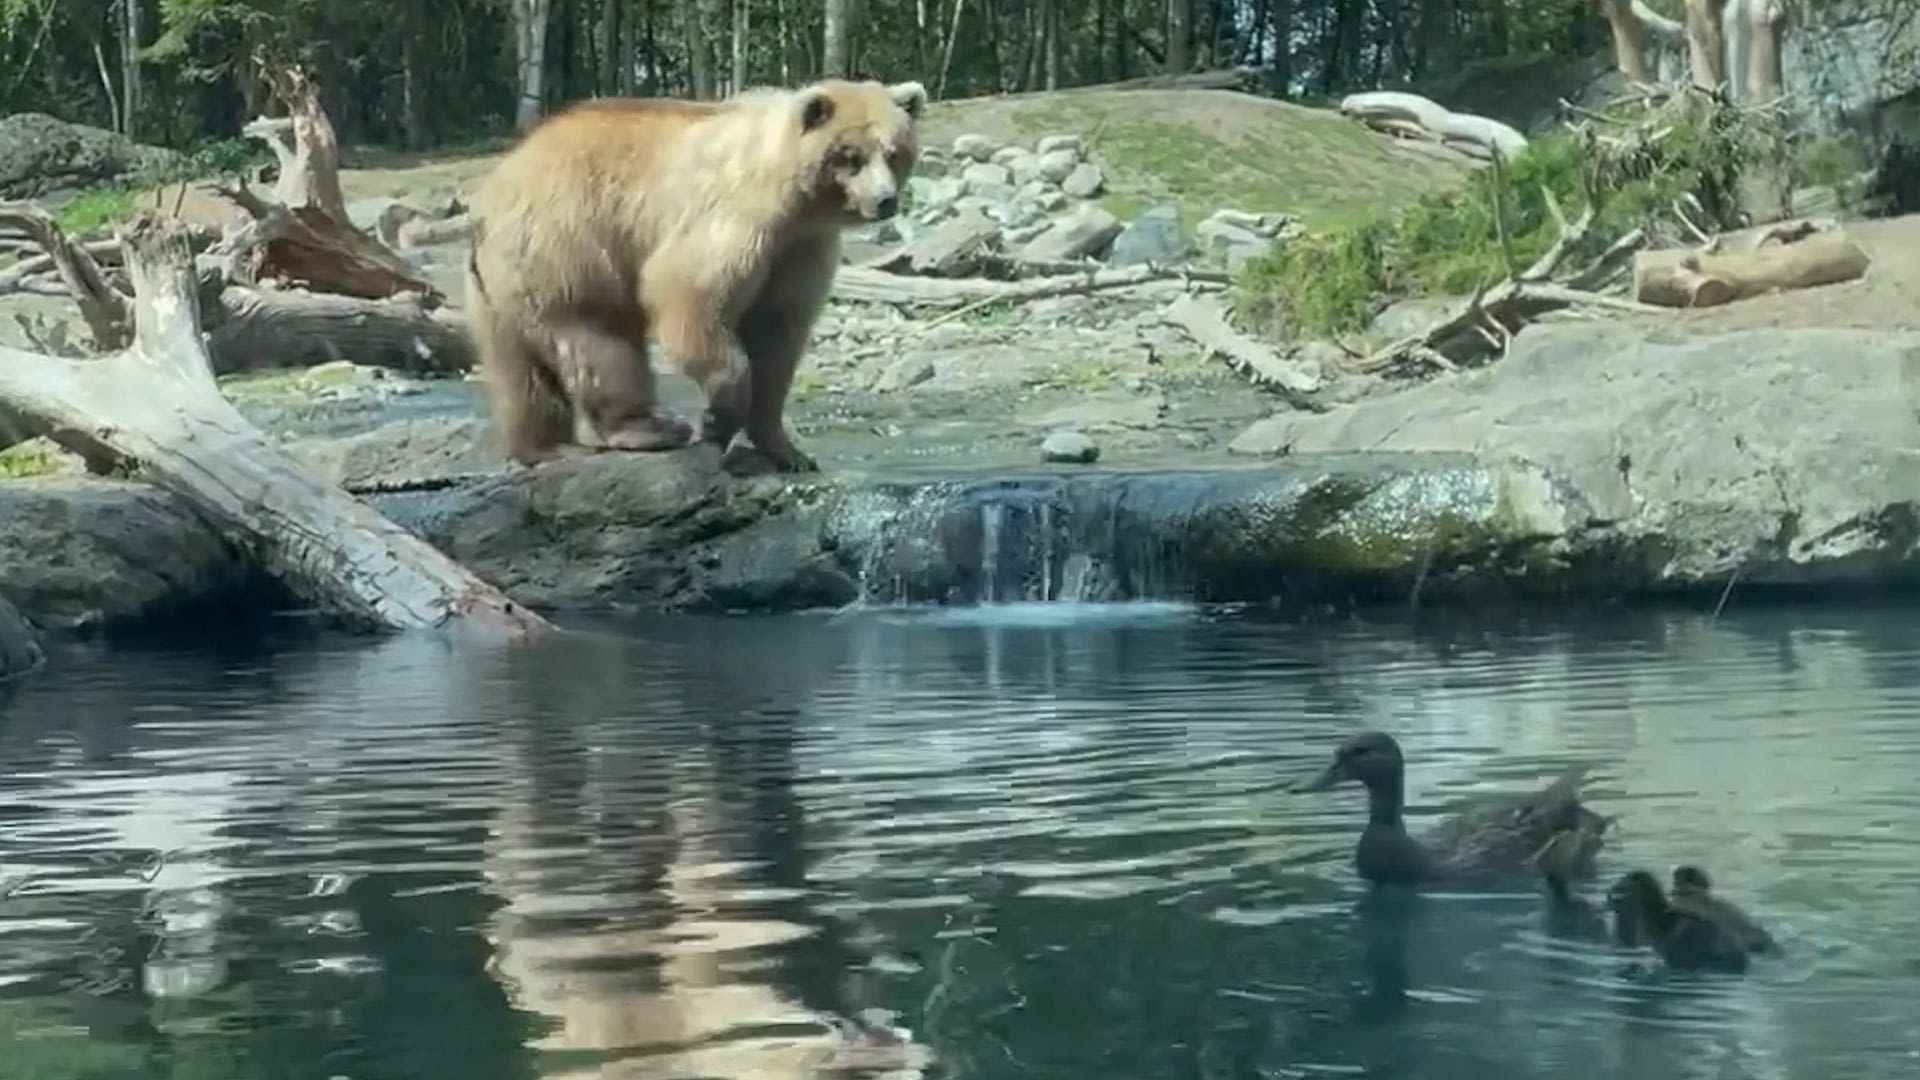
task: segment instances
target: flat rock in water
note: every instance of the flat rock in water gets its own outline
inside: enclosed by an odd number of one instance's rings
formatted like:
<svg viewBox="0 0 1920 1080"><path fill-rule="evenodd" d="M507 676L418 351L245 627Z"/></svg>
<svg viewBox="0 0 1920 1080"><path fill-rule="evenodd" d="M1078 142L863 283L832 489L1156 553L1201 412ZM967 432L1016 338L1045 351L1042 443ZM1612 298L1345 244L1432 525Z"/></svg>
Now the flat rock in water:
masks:
<svg viewBox="0 0 1920 1080"><path fill-rule="evenodd" d="M1643 588L1707 587L1737 572L1740 585L1916 579L1920 568L1912 538L1920 513L1920 383L1920 334L1815 328L1688 334L1646 325L1539 324L1519 334L1508 357L1491 366L1319 414L1283 413L1254 425L1231 444L1238 453L1295 455L1357 451L1470 453L1492 464L1518 461L1548 477L1563 508L1558 541L1569 557L1625 559L1612 573Z"/></svg>
<svg viewBox="0 0 1920 1080"><path fill-rule="evenodd" d="M51 632L87 629L165 617L243 594L258 584L241 559L204 520L162 491L140 483L85 477L21 479L0 483L0 591L32 624Z"/></svg>
<svg viewBox="0 0 1920 1080"><path fill-rule="evenodd" d="M21 614L4 596L0 596L0 683L36 668L44 657L36 632Z"/></svg>

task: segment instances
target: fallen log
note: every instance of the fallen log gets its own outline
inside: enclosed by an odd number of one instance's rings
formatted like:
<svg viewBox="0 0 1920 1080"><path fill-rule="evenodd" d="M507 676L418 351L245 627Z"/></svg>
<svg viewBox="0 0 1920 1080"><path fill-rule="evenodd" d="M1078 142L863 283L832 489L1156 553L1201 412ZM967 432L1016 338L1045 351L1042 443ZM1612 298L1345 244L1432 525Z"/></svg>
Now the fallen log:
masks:
<svg viewBox="0 0 1920 1080"><path fill-rule="evenodd" d="M1173 301L1161 312L1164 321L1182 330L1196 345L1222 358L1240 374L1256 384L1273 388L1299 408L1316 408L1309 396L1323 387L1321 373L1282 356L1233 329L1222 306L1215 300L1187 294Z"/></svg>
<svg viewBox="0 0 1920 1080"><path fill-rule="evenodd" d="M1788 242L1735 251L1708 251L1681 248L1638 252L1633 259L1634 297L1642 303L1670 308L1694 308L1719 306L1777 291L1788 291L1846 282L1864 277L1872 261L1860 246L1839 232L1824 232Z"/></svg>
<svg viewBox="0 0 1920 1080"><path fill-rule="evenodd" d="M1182 270L1145 265L1006 281L971 278L921 278L889 273L867 266L841 266L834 282L833 298L840 301L896 304L904 306L953 307L997 301L1020 302L1133 287L1155 282L1183 280L1224 285L1228 275L1212 271Z"/></svg>
<svg viewBox="0 0 1920 1080"><path fill-rule="evenodd" d="M211 290L203 281L202 295L209 298L205 326L215 375L312 366L343 360L422 377L460 375L474 369L474 353L456 309L430 306L418 295L403 295L374 300L298 291L249 289L230 285Z"/></svg>
<svg viewBox="0 0 1920 1080"><path fill-rule="evenodd" d="M97 358L77 361L0 347L0 403L39 422L58 444L95 462L108 461L138 474L190 504L294 593L336 618L361 626L402 630L456 628L515 638L550 629L552 625L351 496L319 480L247 422L218 390L202 334L191 253L184 234L147 210L122 233L126 264L133 287L133 334L128 348Z"/></svg>

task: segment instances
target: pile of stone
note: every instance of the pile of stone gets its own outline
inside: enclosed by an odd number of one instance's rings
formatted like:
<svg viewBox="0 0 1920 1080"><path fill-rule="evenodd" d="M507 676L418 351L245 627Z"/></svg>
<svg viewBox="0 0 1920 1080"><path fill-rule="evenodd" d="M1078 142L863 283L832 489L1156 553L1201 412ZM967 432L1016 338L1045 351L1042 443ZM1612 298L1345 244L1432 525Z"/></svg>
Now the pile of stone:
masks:
<svg viewBox="0 0 1920 1080"><path fill-rule="evenodd" d="M981 242L1022 260L1058 260L1100 256L1120 230L1122 224L1093 201L1106 192L1105 172L1088 158L1082 138L1072 135L1043 136L1032 148L999 144L984 135L962 134L949 147L929 146L922 149L919 166L909 183L906 215L876 229L870 239L878 243L918 242L937 229L943 234L942 249L962 241L976 247ZM947 261L937 257L918 261L930 265Z"/></svg>
<svg viewBox="0 0 1920 1080"><path fill-rule="evenodd" d="M1107 189L1106 172L1090 158L1081 136L1060 134L1044 136L1031 147L1003 145L981 134L962 134L949 147L927 146L908 186L906 214L866 231L865 242L897 251L887 268L929 276L966 276L982 272L983 265L997 256L1031 264L1099 259L1117 266L1203 262L1234 270L1300 233L1299 223L1287 215L1218 210L1188 234L1174 206L1154 206L1126 225L1097 202Z"/></svg>

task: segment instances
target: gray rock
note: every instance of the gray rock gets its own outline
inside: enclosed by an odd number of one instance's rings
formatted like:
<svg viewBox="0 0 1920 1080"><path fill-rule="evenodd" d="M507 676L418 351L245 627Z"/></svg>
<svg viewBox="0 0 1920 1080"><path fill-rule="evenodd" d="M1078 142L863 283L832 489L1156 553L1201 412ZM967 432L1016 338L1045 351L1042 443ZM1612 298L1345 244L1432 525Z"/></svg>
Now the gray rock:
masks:
<svg viewBox="0 0 1920 1080"><path fill-rule="evenodd" d="M200 605L234 599L257 585L254 576L205 520L162 491L146 484L81 477L51 477L0 482L0 592L33 624L48 632L103 628L184 614Z"/></svg>
<svg viewBox="0 0 1920 1080"><path fill-rule="evenodd" d="M986 214L1005 228L1016 228L1036 223L1045 217L1045 211L1033 203L1010 197L1008 201L992 205L986 208Z"/></svg>
<svg viewBox="0 0 1920 1080"><path fill-rule="evenodd" d="M936 374L936 368L932 361L924 357L908 355L896 358L881 371L873 383L873 391L881 393L893 393L909 389L932 379Z"/></svg>
<svg viewBox="0 0 1920 1080"><path fill-rule="evenodd" d="M1072 153L1077 159L1083 158L1085 153L1083 140L1078 135L1056 134L1043 137L1036 143L1035 154L1042 155L1057 152Z"/></svg>
<svg viewBox="0 0 1920 1080"><path fill-rule="evenodd" d="M951 206L966 194L966 184L963 178L950 176L933 179L917 177L910 178L908 186L909 204L914 213L918 214Z"/></svg>
<svg viewBox="0 0 1920 1080"><path fill-rule="evenodd" d="M979 195L984 193L984 189L1005 190L1010 194L1013 187L1012 173L1005 166L989 163L977 163L968 166L962 174L968 193Z"/></svg>
<svg viewBox="0 0 1920 1080"><path fill-rule="evenodd" d="M1032 204L1044 212L1049 213L1056 213L1065 209L1072 204L1064 193L1056 190L1043 190L1034 196Z"/></svg>
<svg viewBox="0 0 1920 1080"><path fill-rule="evenodd" d="M923 147L915 163L915 175L931 179L944 178L952 172L952 162L946 151L939 147Z"/></svg>
<svg viewBox="0 0 1920 1080"><path fill-rule="evenodd" d="M1055 149L1038 156L1037 170L1039 178L1051 184L1059 184L1065 180L1081 162L1079 153L1071 150Z"/></svg>
<svg viewBox="0 0 1920 1080"><path fill-rule="evenodd" d="M1005 243L1017 248L1027 244L1049 230L1051 223L1043 219L1026 224L1006 228L1002 234Z"/></svg>
<svg viewBox="0 0 1920 1080"><path fill-rule="evenodd" d="M1047 230L1021 246L1019 252L1021 258L1031 261L1050 261L1097 257L1103 253L1122 229L1120 222L1110 213L1096 205L1083 204L1066 215L1054 220Z"/></svg>
<svg viewBox="0 0 1920 1080"><path fill-rule="evenodd" d="M962 134L955 138L952 145L953 156L957 159L970 160L974 162L988 162L999 148L993 140L979 134Z"/></svg>
<svg viewBox="0 0 1920 1080"><path fill-rule="evenodd" d="M1689 336L1666 327L1590 324L1541 324L1520 333L1509 356L1496 365L1321 414L1277 416L1256 424L1231 444L1238 453L1313 453L1363 449L1431 454L1468 452L1492 469L1518 461L1544 478L1537 506L1552 509L1536 526L1561 563L1601 575L1610 589L1663 589L1720 585L1737 569L1741 586L1911 578L1920 565L1911 530L1920 523L1920 387L1908 374L1920 360L1920 334L1844 329L1774 329ZM1572 571L1542 565L1545 576Z"/></svg>
<svg viewBox="0 0 1920 1080"><path fill-rule="evenodd" d="M1034 153L1018 147L1008 147L995 157L995 162L1007 168L1015 184L1024 186L1036 180L1039 175L1039 159Z"/></svg>
<svg viewBox="0 0 1920 1080"><path fill-rule="evenodd" d="M1041 443L1040 453L1043 461L1054 463L1091 464L1098 460L1100 448L1091 437L1079 431L1071 429L1061 429L1048 434Z"/></svg>
<svg viewBox="0 0 1920 1080"><path fill-rule="evenodd" d="M1182 230L1178 208L1170 205L1150 207L1124 227L1114 240L1108 258L1113 265L1121 266L1151 263L1168 264L1180 261L1190 255L1191 247Z"/></svg>
<svg viewBox="0 0 1920 1080"><path fill-rule="evenodd" d="M4 596L0 596L0 684L38 668L44 656L37 634L24 617Z"/></svg>
<svg viewBox="0 0 1920 1080"><path fill-rule="evenodd" d="M1105 190L1105 177L1103 171L1097 166L1087 163L1082 163L1074 167L1060 183L1060 189L1066 195L1074 198L1085 199L1096 197Z"/></svg>
<svg viewBox="0 0 1920 1080"><path fill-rule="evenodd" d="M180 153L163 148L138 144L114 132L84 125L72 124L42 113L17 113L0 118L0 198L15 199L34 198L128 177L141 172L171 166L184 160Z"/></svg>

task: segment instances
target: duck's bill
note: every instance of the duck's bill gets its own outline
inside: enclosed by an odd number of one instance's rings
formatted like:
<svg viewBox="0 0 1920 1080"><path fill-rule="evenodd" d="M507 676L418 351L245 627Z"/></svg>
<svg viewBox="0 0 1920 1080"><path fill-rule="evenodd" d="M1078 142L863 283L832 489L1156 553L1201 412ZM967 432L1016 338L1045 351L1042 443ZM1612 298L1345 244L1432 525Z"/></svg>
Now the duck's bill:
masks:
<svg viewBox="0 0 1920 1080"><path fill-rule="evenodd" d="M1336 762L1312 779L1295 786L1294 791L1301 793L1307 793L1323 791L1336 786L1347 778L1340 763Z"/></svg>

